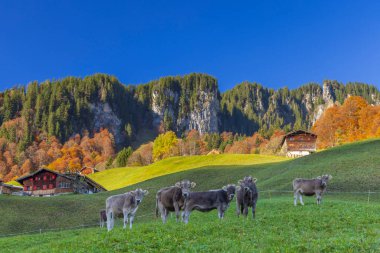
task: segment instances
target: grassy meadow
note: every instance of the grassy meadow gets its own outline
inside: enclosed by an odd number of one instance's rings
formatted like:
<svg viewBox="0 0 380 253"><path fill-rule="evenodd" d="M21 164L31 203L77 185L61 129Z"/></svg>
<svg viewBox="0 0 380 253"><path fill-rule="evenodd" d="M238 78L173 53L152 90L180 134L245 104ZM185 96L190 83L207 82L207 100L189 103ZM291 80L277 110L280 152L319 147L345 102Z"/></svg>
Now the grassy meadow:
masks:
<svg viewBox="0 0 380 253"><path fill-rule="evenodd" d="M0 244L3 252L38 252L204 252L378 252L380 248L380 203L353 202L334 197L327 196L321 206L316 206L313 198L307 198L305 206L293 207L291 196L264 198L259 201L257 208L257 217L254 221L251 217L247 219L236 217L234 202L230 207L224 220L218 220L216 210L209 213L192 212L189 224L176 223L173 216L167 224L163 225L160 219L147 221L141 221L138 217L132 230L122 228L120 220L114 230L107 232L105 228L91 228L13 237L0 239Z"/></svg>
<svg viewBox="0 0 380 253"><path fill-rule="evenodd" d="M2 215L0 222L0 236L12 233L18 233L41 229L58 228L65 228L98 223L98 210L105 207L104 201L109 196L139 187L150 190L150 194L145 198L138 211L133 231L122 230L120 219L113 231L109 233L98 228L75 229L31 235L24 235L0 238L1 252L41 252L141 252L158 251L213 252L217 251L240 252L244 251L283 252L379 252L380 244L380 193L367 195L368 190L380 192L380 140L371 140L338 147L301 158L281 161L276 160L253 164L237 165L222 163L217 165L198 167L149 179L122 189L91 195L69 195L46 198L38 198L11 196L0 196L0 211ZM155 192L164 186L173 185L176 181L187 178L197 183L196 191L220 188L229 183L236 183L238 179L249 174L257 178L258 188L261 192L257 208L257 220L237 218L235 214L235 205L233 202L224 221L218 221L216 211L208 213L193 213L190 217L190 223L186 226L171 219L166 226L154 218ZM315 197L304 198L306 205L294 207L292 194L286 191L291 190L291 181L296 177L314 177L327 173L333 176L321 206L315 206ZM162 161L162 167L171 168L185 166L186 162L177 157ZM115 184L126 179L120 175L111 177ZM268 190L285 191L281 193L266 191Z"/></svg>

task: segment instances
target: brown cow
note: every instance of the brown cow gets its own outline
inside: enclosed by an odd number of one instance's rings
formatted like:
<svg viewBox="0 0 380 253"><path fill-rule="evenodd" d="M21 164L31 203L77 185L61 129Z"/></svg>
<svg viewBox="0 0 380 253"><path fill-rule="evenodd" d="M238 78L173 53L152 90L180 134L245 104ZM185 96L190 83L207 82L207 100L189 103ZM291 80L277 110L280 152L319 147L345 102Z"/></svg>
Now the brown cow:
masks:
<svg viewBox="0 0 380 253"><path fill-rule="evenodd" d="M163 223L166 223L167 218L170 212L176 212L176 219L178 223L180 215L180 210L183 208L185 201L189 195L190 189L195 187L197 183L191 182L188 180L183 180L178 182L173 186L164 188L159 190L156 195L156 216L157 218L160 211Z"/></svg>
<svg viewBox="0 0 380 253"><path fill-rule="evenodd" d="M235 194L236 189L235 185L230 184L225 186L221 189L216 190L212 190L204 192L191 192L188 198L185 203L183 215L183 220L187 225L191 211L196 210L203 212L208 212L217 208L218 212L218 216L221 220L224 218L224 214L233 198Z"/></svg>
<svg viewBox="0 0 380 253"><path fill-rule="evenodd" d="M252 217L255 218L255 214L256 206L258 198L258 193L256 185L257 178L252 178L252 176L246 176L243 180L239 180L238 182L239 186L237 188L236 198L237 216L238 216L242 213L246 218L248 214L248 208L252 206Z"/></svg>
<svg viewBox="0 0 380 253"><path fill-rule="evenodd" d="M314 179L305 179L297 178L293 180L294 202L295 207L297 204L297 198L299 198L301 205L304 205L302 198L302 195L309 196L317 195L316 196L318 205L321 203L322 195L326 190L327 188L327 184L330 179L332 179L332 175L324 175L318 177Z"/></svg>
<svg viewBox="0 0 380 253"><path fill-rule="evenodd" d="M142 201L144 197L148 194L147 190L138 189L122 194L112 196L107 198L106 201L107 226L108 231L112 230L114 225L114 218L118 216L119 214L123 214L124 220L124 224L123 228L126 228L126 223L128 223L128 217L130 224L130 229L132 229L132 225L134 220L135 213L136 213L139 205Z"/></svg>

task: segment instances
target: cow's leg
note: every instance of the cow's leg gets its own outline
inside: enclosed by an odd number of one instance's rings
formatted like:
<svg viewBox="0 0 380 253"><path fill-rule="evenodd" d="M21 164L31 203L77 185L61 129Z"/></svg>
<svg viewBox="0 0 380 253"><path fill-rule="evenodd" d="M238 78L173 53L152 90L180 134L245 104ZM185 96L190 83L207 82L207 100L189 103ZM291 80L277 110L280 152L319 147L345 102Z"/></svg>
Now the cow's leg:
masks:
<svg viewBox="0 0 380 253"><path fill-rule="evenodd" d="M246 218L248 214L248 206L245 202L244 205L243 214Z"/></svg>
<svg viewBox="0 0 380 253"><path fill-rule="evenodd" d="M253 219L255 219L256 205L256 201L254 201L252 207L252 215Z"/></svg>
<svg viewBox="0 0 380 253"><path fill-rule="evenodd" d="M181 215L180 210L178 203L178 202L175 201L173 204L174 206L176 218L176 221L179 222L180 216Z"/></svg>
<svg viewBox="0 0 380 253"><path fill-rule="evenodd" d="M301 205L304 205L303 198L302 199L302 194L301 193L297 193L299 194L299 197Z"/></svg>
<svg viewBox="0 0 380 253"><path fill-rule="evenodd" d="M127 228L126 227L127 222L128 224L128 214L127 210L123 210L123 229Z"/></svg>
<svg viewBox="0 0 380 253"><path fill-rule="evenodd" d="M298 193L296 190L294 193L294 206L297 206L297 203Z"/></svg>
<svg viewBox="0 0 380 253"><path fill-rule="evenodd" d="M236 204L236 213L238 217L239 217L241 213L240 208L241 208L238 202Z"/></svg>
<svg viewBox="0 0 380 253"><path fill-rule="evenodd" d="M113 214L112 210L108 210L107 213L107 229L108 231L112 230L113 226Z"/></svg>
<svg viewBox="0 0 380 253"><path fill-rule="evenodd" d="M321 202L321 194L320 193L316 193L317 203L318 206Z"/></svg>
<svg viewBox="0 0 380 253"><path fill-rule="evenodd" d="M219 219L223 219L224 215L224 212L222 207L218 207L218 215Z"/></svg>
<svg viewBox="0 0 380 253"><path fill-rule="evenodd" d="M129 223L130 221L130 229L132 229L132 227L134 220L135 212L133 212L132 214L131 212L130 219Z"/></svg>
<svg viewBox="0 0 380 253"><path fill-rule="evenodd" d="M163 206L161 210L161 214L162 222L165 224L167 222L167 218L169 214L169 211L164 207Z"/></svg>
<svg viewBox="0 0 380 253"><path fill-rule="evenodd" d="M188 209L185 209L183 213L184 220L183 218L183 220L185 224L187 224L189 220L190 212Z"/></svg>

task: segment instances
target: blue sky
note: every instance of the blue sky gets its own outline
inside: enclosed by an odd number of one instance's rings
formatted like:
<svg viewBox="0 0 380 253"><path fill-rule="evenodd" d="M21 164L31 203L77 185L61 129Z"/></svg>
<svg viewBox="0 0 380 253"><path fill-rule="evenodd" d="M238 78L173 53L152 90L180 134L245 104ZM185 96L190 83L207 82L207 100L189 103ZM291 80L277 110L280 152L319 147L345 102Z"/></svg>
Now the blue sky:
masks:
<svg viewBox="0 0 380 253"><path fill-rule="evenodd" d="M0 1L0 91L18 84L26 84L30 81L62 78L68 76L84 76L100 72L114 75L125 84L138 84L169 75L180 75L193 72L207 73L217 77L222 92L243 81L255 81L272 88L287 86L293 88L312 81L321 83L325 79L332 79L344 82L360 81L380 86L380 1L260 1L79 1Z"/></svg>

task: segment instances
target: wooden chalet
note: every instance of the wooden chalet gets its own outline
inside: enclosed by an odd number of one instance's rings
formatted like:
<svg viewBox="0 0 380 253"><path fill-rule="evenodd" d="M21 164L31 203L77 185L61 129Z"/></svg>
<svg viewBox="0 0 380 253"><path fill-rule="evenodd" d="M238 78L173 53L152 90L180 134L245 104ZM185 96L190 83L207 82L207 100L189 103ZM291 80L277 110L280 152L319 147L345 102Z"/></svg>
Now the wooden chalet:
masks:
<svg viewBox="0 0 380 253"><path fill-rule="evenodd" d="M35 196L50 196L63 194L68 193L93 193L101 191L105 191L106 189L87 177L82 177L77 174L62 174L52 170L44 168L42 168L28 175L18 178L16 181L20 183L23 187L24 192L28 195Z"/></svg>
<svg viewBox="0 0 380 253"><path fill-rule="evenodd" d="M0 178L0 194L17 195L22 195L23 193L23 187L13 185L4 183Z"/></svg>
<svg viewBox="0 0 380 253"><path fill-rule="evenodd" d="M289 133L284 136L282 141L281 144L281 153L285 154L288 157L299 157L311 154L311 153L316 152L316 145L317 135L313 133L301 130L297 130Z"/></svg>

